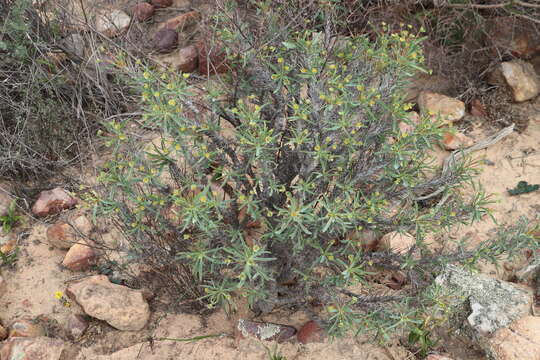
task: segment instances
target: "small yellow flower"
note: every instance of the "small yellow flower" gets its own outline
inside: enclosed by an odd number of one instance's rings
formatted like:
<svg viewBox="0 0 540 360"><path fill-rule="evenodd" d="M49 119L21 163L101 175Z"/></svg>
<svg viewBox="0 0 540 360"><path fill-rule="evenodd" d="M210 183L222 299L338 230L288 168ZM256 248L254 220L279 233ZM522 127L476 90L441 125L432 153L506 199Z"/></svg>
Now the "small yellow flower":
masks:
<svg viewBox="0 0 540 360"><path fill-rule="evenodd" d="M280 58L277 59L277 62L281 64L282 62L283 64L284 59L280 57Z"/></svg>
<svg viewBox="0 0 540 360"><path fill-rule="evenodd" d="M174 99L170 99L168 102L168 103L170 106L174 106L176 105L176 101Z"/></svg>
<svg viewBox="0 0 540 360"><path fill-rule="evenodd" d="M56 291L54 295L55 298L59 300L62 298L63 298L64 294L60 291Z"/></svg>
<svg viewBox="0 0 540 360"><path fill-rule="evenodd" d="M315 68L313 68L312 67L311 72L315 74L316 73L319 71Z"/></svg>
<svg viewBox="0 0 540 360"><path fill-rule="evenodd" d="M182 75L184 79L188 79L190 76L190 74L189 73L185 73Z"/></svg>
<svg viewBox="0 0 540 360"><path fill-rule="evenodd" d="M303 73L306 73L308 70L305 68L303 68L299 70Z"/></svg>
<svg viewBox="0 0 540 360"><path fill-rule="evenodd" d="M204 196L201 196L199 200L200 200L201 203L205 203L207 201L207 197L203 195Z"/></svg>
<svg viewBox="0 0 540 360"><path fill-rule="evenodd" d="M160 97L161 93L160 95L160 92L156 92L158 91L154 92L153 96L154 94L154 97L158 98L156 97Z"/></svg>
<svg viewBox="0 0 540 360"><path fill-rule="evenodd" d="M143 76L145 79L149 79L150 77L150 73L148 72L144 72Z"/></svg>

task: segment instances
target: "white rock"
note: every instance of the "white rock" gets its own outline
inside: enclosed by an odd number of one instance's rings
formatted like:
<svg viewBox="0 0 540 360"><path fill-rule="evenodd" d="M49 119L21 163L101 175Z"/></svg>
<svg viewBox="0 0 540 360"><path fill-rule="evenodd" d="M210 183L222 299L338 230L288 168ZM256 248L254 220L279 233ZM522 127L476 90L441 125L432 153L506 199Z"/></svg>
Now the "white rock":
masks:
<svg viewBox="0 0 540 360"><path fill-rule="evenodd" d="M111 37L117 36L126 31L130 24L131 20L130 16L124 12L118 9L114 9L107 11L103 11L98 14L95 22L96 30L106 36Z"/></svg>
<svg viewBox="0 0 540 360"><path fill-rule="evenodd" d="M500 64L500 70L506 82L512 90L514 100L518 102L529 100L537 96L540 92L540 82L533 66L529 63L519 60L514 60L509 62L504 62Z"/></svg>
<svg viewBox="0 0 540 360"><path fill-rule="evenodd" d="M465 114L465 104L461 101L438 93L423 91L418 97L418 103L422 115L428 115L435 119L439 115L443 121L452 122L460 120Z"/></svg>

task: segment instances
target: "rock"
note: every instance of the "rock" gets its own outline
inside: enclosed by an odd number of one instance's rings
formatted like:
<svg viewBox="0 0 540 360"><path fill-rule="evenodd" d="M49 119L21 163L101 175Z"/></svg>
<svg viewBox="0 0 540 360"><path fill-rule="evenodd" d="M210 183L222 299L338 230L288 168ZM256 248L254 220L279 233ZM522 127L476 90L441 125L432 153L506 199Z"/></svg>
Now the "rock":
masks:
<svg viewBox="0 0 540 360"><path fill-rule="evenodd" d="M415 237L407 233L401 233L394 231L384 235L381 239L380 244L381 247L395 252L399 254L406 254L412 247L416 245L416 241Z"/></svg>
<svg viewBox="0 0 540 360"><path fill-rule="evenodd" d="M511 324L509 328L504 328L497 330L487 344L487 353L495 360L520 360L524 359L533 360L540 360L540 317L531 316L527 316Z"/></svg>
<svg viewBox="0 0 540 360"><path fill-rule="evenodd" d="M29 338L11 338L6 341L0 350L0 359L5 360L62 360L75 359L79 350L75 346L66 343L61 340L42 336L43 337Z"/></svg>
<svg viewBox="0 0 540 360"><path fill-rule="evenodd" d="M324 342L326 335L325 331L314 321L309 321L301 327L297 334L297 338L299 342L303 344Z"/></svg>
<svg viewBox="0 0 540 360"><path fill-rule="evenodd" d="M452 358L442 355L432 354L430 355L428 355L425 360L453 360Z"/></svg>
<svg viewBox="0 0 540 360"><path fill-rule="evenodd" d="M501 57L505 55L510 55L515 57L526 58L532 55L537 51L540 50L538 38L533 32L528 21L512 16L496 17L488 21L486 28L486 35L487 45L492 47L494 56Z"/></svg>
<svg viewBox="0 0 540 360"><path fill-rule="evenodd" d="M225 73L229 71L229 67L226 62L226 54L222 51L219 48L216 44L211 45L207 41L203 40L197 43L198 60L198 71L203 75L209 75L216 74Z"/></svg>
<svg viewBox="0 0 540 360"><path fill-rule="evenodd" d="M128 28L131 22L131 17L124 12L118 9L110 9L106 10L103 10L97 14L97 17L95 23L96 30L102 34L108 37L114 37L119 35L125 32Z"/></svg>
<svg viewBox="0 0 540 360"><path fill-rule="evenodd" d="M17 240L16 236L12 233L10 233L10 234L2 236L0 236L0 251L5 254L7 254L14 250L16 246L17 242Z"/></svg>
<svg viewBox="0 0 540 360"><path fill-rule="evenodd" d="M97 275L86 278L79 282L71 284L66 290L66 294L80 305L87 315L103 320L119 330L132 331L137 331L142 329L146 324L150 316L150 312L148 304L144 298L142 292L128 288L124 286L110 283L107 277L103 275Z"/></svg>
<svg viewBox="0 0 540 360"><path fill-rule="evenodd" d="M8 332L7 329L5 329L0 323L0 341L1 341L5 340L8 336Z"/></svg>
<svg viewBox="0 0 540 360"><path fill-rule="evenodd" d="M67 328L66 328L68 336L75 340L81 337L87 329L89 325L88 322L84 316L79 314L71 314L67 321Z"/></svg>
<svg viewBox="0 0 540 360"><path fill-rule="evenodd" d="M197 11L189 11L191 12L184 13L177 16L166 21L162 26L162 28L166 28L177 31L183 31L185 28L197 23L200 18L200 13Z"/></svg>
<svg viewBox="0 0 540 360"><path fill-rule="evenodd" d="M477 117L487 117L488 115L484 104L478 99L473 99L471 103L470 110L471 115Z"/></svg>
<svg viewBox="0 0 540 360"><path fill-rule="evenodd" d="M276 341L280 343L290 338L296 334L296 330L294 327L266 322L259 322L243 319L238 320L237 328L240 332L241 336L245 337L254 337L260 340L269 341Z"/></svg>
<svg viewBox="0 0 540 360"><path fill-rule="evenodd" d="M45 331L42 326L35 322L29 319L19 319L12 322L9 326L9 338L18 337L37 337L45 335Z"/></svg>
<svg viewBox="0 0 540 360"><path fill-rule="evenodd" d="M96 263L97 256L96 252L92 246L94 244L76 243L69 249L64 258L62 264L63 266L72 271L85 271L91 266Z"/></svg>
<svg viewBox="0 0 540 360"><path fill-rule="evenodd" d="M500 72L511 89L513 94L514 100L517 102L521 102L529 100L537 96L540 92L540 81L537 76L533 66L529 63L519 60L512 60L514 61L504 62L500 64Z"/></svg>
<svg viewBox="0 0 540 360"><path fill-rule="evenodd" d="M443 147L447 150L454 150L462 148L466 148L474 145L474 140L460 132L452 133L447 131L443 136L442 143Z"/></svg>
<svg viewBox="0 0 540 360"><path fill-rule="evenodd" d="M408 120L406 121L401 121L398 123L398 127L401 133L404 134L408 134L412 133L421 120L420 116L417 112L413 111L408 114Z"/></svg>
<svg viewBox="0 0 540 360"><path fill-rule="evenodd" d="M58 213L65 209L69 209L77 204L78 200L70 195L64 190L61 188L54 188L56 189L41 192L35 204L33 205L32 210L33 214L40 217L57 214Z"/></svg>
<svg viewBox="0 0 540 360"><path fill-rule="evenodd" d="M162 8L169 7L173 4L173 0L151 0L151 4L155 7L158 8Z"/></svg>
<svg viewBox="0 0 540 360"><path fill-rule="evenodd" d="M157 32L154 36L154 46L158 52L162 53L166 53L170 52L177 47L178 41L178 34L175 30L164 28Z"/></svg>
<svg viewBox="0 0 540 360"><path fill-rule="evenodd" d="M376 249L379 245L381 237L378 233L372 230L368 229L364 229L360 231L354 231L350 233L347 237L347 239L354 242L364 250L367 251L372 251Z"/></svg>
<svg viewBox="0 0 540 360"><path fill-rule="evenodd" d="M418 104L422 115L428 115L435 119L439 115L444 122L452 122L460 120L465 114L465 104L461 101L438 93L423 91L418 97Z"/></svg>
<svg viewBox="0 0 540 360"><path fill-rule="evenodd" d="M89 235L93 229L92 223L83 215L82 215L75 218L70 224L66 223L58 223L53 225L48 228L46 234L48 243L60 249L69 249L76 243L81 241Z"/></svg>
<svg viewBox="0 0 540 360"><path fill-rule="evenodd" d="M159 58L159 60L169 67L185 73L189 73L195 71L198 65L198 55L197 50L195 46L192 45L187 47L180 49L170 54L165 55Z"/></svg>
<svg viewBox="0 0 540 360"><path fill-rule="evenodd" d="M450 291L454 297L453 304L457 308L456 321L465 323L466 327L471 330L471 335L478 337L490 334L501 328L508 326L511 322L529 313L532 302L532 296L531 292L511 283L491 278L482 274L473 274L460 267L452 265L447 265L439 276L435 279L435 283Z"/></svg>
<svg viewBox="0 0 540 360"><path fill-rule="evenodd" d="M450 80L439 75L430 75L422 73L417 73L408 80L406 85L405 92L406 97L404 101L407 102L416 102L418 97L421 92L426 91L444 94L452 93L454 89L451 81Z"/></svg>
<svg viewBox="0 0 540 360"><path fill-rule="evenodd" d="M140 22L144 22L148 20L153 16L154 12L154 6L151 4L144 2L145 3L140 3L136 4L133 8L133 15L136 20Z"/></svg>

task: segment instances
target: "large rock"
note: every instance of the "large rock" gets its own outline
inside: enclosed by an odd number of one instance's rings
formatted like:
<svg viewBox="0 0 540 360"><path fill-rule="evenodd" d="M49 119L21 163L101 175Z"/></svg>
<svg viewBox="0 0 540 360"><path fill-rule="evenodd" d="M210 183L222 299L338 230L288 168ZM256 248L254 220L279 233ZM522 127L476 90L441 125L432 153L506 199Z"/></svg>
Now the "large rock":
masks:
<svg viewBox="0 0 540 360"><path fill-rule="evenodd" d="M448 264L441 274L436 278L435 282L447 290L454 298L453 305L457 307L456 319L458 323L465 322L465 328L472 330L471 335L478 337L489 335L499 329L507 326L512 322L521 317L529 314L532 302L532 293L516 285L481 274L473 274L463 268Z"/></svg>
<svg viewBox="0 0 540 360"><path fill-rule="evenodd" d="M157 51L161 53L169 53L177 47L178 43L178 32L175 30L167 28L163 28L157 32L154 36L154 46Z"/></svg>
<svg viewBox="0 0 540 360"><path fill-rule="evenodd" d="M421 112L424 116L428 115L435 118L439 115L443 121L452 122L460 120L465 114L465 105L462 101L437 93L426 91L422 91L418 97L418 104Z"/></svg>
<svg viewBox="0 0 540 360"><path fill-rule="evenodd" d="M110 283L107 277L103 275L96 275L72 284L66 290L66 294L75 301L82 307L86 314L105 321L114 327L120 330L135 331L141 330L146 324L150 315L149 307L141 291L134 290L123 286Z"/></svg>
<svg viewBox="0 0 540 360"><path fill-rule="evenodd" d="M64 189L60 188L54 188L56 189L41 192L37 200L33 206L32 209L33 214L40 217L49 215L53 215L58 213L65 209L69 209L77 204L77 199L68 194Z"/></svg>
<svg viewBox="0 0 540 360"><path fill-rule="evenodd" d="M0 350L0 360L70 360L76 358L78 350L75 346L66 343L61 340L47 337L38 337L34 338L11 338L4 342Z"/></svg>
<svg viewBox="0 0 540 360"><path fill-rule="evenodd" d="M508 85L512 91L515 102L521 102L529 100L537 96L540 92L540 82L532 64L519 60L512 60L514 61L504 62L500 64L500 72Z"/></svg>
<svg viewBox="0 0 540 360"><path fill-rule="evenodd" d="M290 326L264 322L257 322L245 319L238 319L237 329L242 337L253 337L261 340L282 342L290 338L296 334L296 329Z"/></svg>
<svg viewBox="0 0 540 360"><path fill-rule="evenodd" d="M509 328L499 329L488 342L487 351L493 360L520 360L524 359L531 360L540 360L540 317L532 316L527 316L511 324Z"/></svg>

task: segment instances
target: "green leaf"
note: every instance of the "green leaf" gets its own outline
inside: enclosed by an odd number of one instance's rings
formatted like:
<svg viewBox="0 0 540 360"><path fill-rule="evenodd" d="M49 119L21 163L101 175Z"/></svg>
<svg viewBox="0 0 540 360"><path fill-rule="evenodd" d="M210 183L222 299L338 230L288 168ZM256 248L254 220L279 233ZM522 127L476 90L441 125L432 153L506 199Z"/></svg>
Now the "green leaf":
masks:
<svg viewBox="0 0 540 360"><path fill-rule="evenodd" d="M515 188L511 189L508 190L508 193L512 196L528 193L538 190L540 187L539 183L534 185L528 183L527 181L520 181L516 186Z"/></svg>
<svg viewBox="0 0 540 360"><path fill-rule="evenodd" d="M282 45L288 49L295 49L297 48L296 44L289 42L282 42Z"/></svg>

